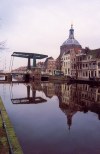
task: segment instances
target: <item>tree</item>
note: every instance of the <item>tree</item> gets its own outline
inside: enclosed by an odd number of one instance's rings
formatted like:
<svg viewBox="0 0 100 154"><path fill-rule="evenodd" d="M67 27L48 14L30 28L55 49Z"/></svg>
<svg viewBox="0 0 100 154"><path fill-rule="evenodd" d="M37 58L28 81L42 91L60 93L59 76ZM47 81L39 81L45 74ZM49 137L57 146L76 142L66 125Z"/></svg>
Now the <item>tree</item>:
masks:
<svg viewBox="0 0 100 154"><path fill-rule="evenodd" d="M5 49L5 45L6 41L2 41L1 43L0 41L0 50L4 50Z"/></svg>

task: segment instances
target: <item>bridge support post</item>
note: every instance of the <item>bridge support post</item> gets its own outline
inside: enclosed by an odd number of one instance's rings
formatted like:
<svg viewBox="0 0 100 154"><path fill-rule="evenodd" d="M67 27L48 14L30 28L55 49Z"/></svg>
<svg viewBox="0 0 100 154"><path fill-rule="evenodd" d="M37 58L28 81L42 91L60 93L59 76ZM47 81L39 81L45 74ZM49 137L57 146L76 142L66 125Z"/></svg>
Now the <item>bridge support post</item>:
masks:
<svg viewBox="0 0 100 154"><path fill-rule="evenodd" d="M10 82L12 81L12 75L11 74L7 74L7 76L5 73L5 81Z"/></svg>
<svg viewBox="0 0 100 154"><path fill-rule="evenodd" d="M34 56L33 61L33 67L36 67L36 58Z"/></svg>
<svg viewBox="0 0 100 154"><path fill-rule="evenodd" d="M30 69L31 69L30 62L30 58L28 58L28 64L27 68Z"/></svg>

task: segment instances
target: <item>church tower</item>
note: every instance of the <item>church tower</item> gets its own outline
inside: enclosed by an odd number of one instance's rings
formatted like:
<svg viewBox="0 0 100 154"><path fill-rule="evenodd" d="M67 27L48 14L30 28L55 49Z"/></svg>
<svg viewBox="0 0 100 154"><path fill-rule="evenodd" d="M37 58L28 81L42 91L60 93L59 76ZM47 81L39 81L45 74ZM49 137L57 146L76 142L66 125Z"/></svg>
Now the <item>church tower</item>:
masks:
<svg viewBox="0 0 100 154"><path fill-rule="evenodd" d="M77 50L81 50L82 48L82 47L79 43L75 38L74 36L74 32L73 25L71 25L71 27L69 31L69 36L67 40L65 41L64 42L60 47L60 56L62 56L65 51L66 53L71 49Z"/></svg>

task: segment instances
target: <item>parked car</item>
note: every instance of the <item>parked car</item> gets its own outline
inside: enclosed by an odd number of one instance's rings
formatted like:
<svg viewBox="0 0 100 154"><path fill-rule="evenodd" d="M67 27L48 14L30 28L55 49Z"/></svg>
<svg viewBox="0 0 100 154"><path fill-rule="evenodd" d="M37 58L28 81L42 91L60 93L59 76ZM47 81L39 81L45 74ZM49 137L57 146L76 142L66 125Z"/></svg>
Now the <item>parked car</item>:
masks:
<svg viewBox="0 0 100 154"><path fill-rule="evenodd" d="M62 71L58 70L56 70L54 74L56 76L64 76L64 73Z"/></svg>

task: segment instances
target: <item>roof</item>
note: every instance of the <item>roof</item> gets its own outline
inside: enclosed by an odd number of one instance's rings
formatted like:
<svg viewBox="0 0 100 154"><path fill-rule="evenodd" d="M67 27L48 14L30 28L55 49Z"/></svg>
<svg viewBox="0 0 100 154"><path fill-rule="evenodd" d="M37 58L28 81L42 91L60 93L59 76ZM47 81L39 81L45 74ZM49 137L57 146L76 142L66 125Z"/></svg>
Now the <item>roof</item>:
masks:
<svg viewBox="0 0 100 154"><path fill-rule="evenodd" d="M70 50L66 51L68 52L65 51L62 56L65 55L66 55L70 54Z"/></svg>
<svg viewBox="0 0 100 154"><path fill-rule="evenodd" d="M44 65L46 65L48 61L49 60L54 60L53 57L49 57L45 60Z"/></svg>
<svg viewBox="0 0 100 154"><path fill-rule="evenodd" d="M81 48L81 46L78 41L74 38L74 32L73 25L71 25L71 29L69 31L69 38L65 41L64 42L62 45L62 46L66 45L67 46L71 45L80 46Z"/></svg>
<svg viewBox="0 0 100 154"><path fill-rule="evenodd" d="M100 58L100 48L92 50L90 50L89 48L86 54L88 55L92 55L94 59L95 58Z"/></svg>
<svg viewBox="0 0 100 154"><path fill-rule="evenodd" d="M68 38L62 45L74 45L81 46L77 40L76 39L72 39Z"/></svg>

